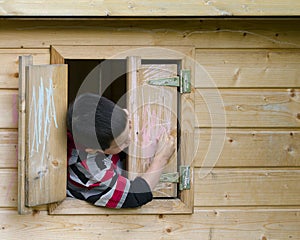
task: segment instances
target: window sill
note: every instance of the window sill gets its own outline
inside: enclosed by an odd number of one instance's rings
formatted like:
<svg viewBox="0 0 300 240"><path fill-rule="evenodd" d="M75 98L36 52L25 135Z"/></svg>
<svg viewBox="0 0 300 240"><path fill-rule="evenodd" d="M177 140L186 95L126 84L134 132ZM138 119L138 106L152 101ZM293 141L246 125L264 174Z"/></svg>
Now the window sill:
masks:
<svg viewBox="0 0 300 240"><path fill-rule="evenodd" d="M110 209L101 207L97 207L90 204L84 201L79 200L71 198L67 198L59 204L51 204L49 210L49 214L52 215L96 215L107 214L111 215L132 214L193 214L193 209L187 206L179 199L154 199L149 203L141 207L132 209Z"/></svg>

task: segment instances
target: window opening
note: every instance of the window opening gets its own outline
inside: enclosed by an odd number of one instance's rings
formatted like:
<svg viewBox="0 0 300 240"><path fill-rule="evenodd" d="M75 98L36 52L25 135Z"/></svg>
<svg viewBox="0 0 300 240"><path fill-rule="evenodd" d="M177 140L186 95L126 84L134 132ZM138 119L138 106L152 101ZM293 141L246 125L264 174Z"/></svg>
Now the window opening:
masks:
<svg viewBox="0 0 300 240"><path fill-rule="evenodd" d="M127 68L126 59L101 59L97 60L91 59L92 60L83 59L66 59L65 62L68 66L68 105L73 102L80 88L80 93L88 92L100 94L116 103L123 108L127 108L126 97L124 97L127 91L126 78L127 78L126 74ZM142 59L142 65L161 64L177 64L177 75L180 76L181 60L154 60ZM180 114L180 99L178 96L177 101L177 111L178 115L177 124L177 149L179 149L180 141L180 125L178 119L180 119L179 112ZM120 157L125 159L125 163L128 159L125 152L121 152ZM177 154L177 166L179 166L180 160L180 154ZM122 166L126 171L127 169L127 163ZM155 197L159 199L164 198L173 198L171 197ZM179 188L176 193L179 194ZM178 173L179 169L177 169Z"/></svg>

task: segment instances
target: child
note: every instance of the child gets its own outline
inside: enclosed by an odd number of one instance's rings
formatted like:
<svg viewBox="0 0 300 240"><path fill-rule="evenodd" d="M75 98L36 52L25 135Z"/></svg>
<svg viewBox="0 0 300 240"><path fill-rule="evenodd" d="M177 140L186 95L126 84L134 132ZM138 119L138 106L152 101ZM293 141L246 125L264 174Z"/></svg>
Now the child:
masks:
<svg viewBox="0 0 300 240"><path fill-rule="evenodd" d="M119 161L118 153L127 148L130 142L130 138L131 122L128 116L127 110L122 109L109 100L96 94L87 93L80 96L69 106L67 118L68 132L68 174L67 195L79 199L89 202L97 206L101 206L111 208L132 208L144 205L152 200L152 192L159 180L163 168L167 163L175 149L174 138L164 135L158 140L156 153L151 164L145 173L131 181L119 173L117 165Z"/></svg>

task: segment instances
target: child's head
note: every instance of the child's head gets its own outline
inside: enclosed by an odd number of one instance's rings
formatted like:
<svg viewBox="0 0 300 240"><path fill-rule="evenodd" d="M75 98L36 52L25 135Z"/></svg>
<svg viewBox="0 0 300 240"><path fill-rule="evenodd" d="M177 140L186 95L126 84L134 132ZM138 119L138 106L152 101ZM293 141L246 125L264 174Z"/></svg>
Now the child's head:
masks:
<svg viewBox="0 0 300 240"><path fill-rule="evenodd" d="M121 108L109 100L96 94L89 93L85 93L76 98L73 104L70 105L68 111L67 122L68 128L72 133L76 144L81 146L86 149L101 150L105 153L112 154L118 153L128 146L130 139L130 128L131 128L127 110Z"/></svg>

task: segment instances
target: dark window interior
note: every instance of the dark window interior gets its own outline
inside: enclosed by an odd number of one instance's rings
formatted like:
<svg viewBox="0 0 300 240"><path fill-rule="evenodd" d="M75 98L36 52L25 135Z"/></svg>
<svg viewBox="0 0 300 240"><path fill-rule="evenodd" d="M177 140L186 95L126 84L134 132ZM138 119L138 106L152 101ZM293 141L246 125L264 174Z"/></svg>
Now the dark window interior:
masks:
<svg viewBox="0 0 300 240"><path fill-rule="evenodd" d="M126 60L79 60L74 59L70 60L66 60L65 63L68 64L68 103L73 102L80 89L80 93L87 92L97 93L102 95L107 98L113 101L123 108L126 108L126 97L121 98L126 92Z"/></svg>

